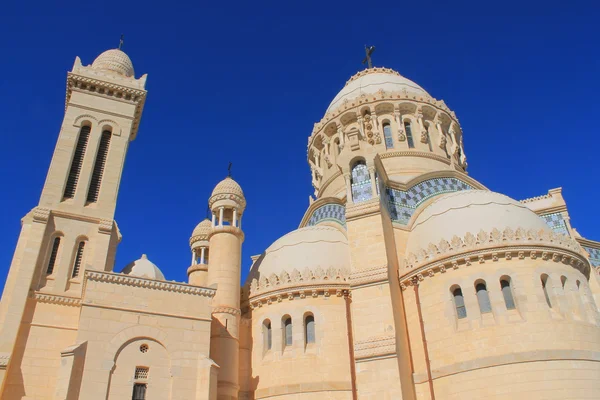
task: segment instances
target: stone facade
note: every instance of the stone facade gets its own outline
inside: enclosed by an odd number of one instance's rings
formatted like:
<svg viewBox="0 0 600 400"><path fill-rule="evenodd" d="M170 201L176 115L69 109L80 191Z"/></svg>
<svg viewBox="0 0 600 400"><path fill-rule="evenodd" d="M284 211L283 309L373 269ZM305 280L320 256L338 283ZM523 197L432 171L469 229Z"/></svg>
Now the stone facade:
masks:
<svg viewBox="0 0 600 400"><path fill-rule="evenodd" d="M282 236L253 260L247 280L241 285L242 222L247 203L241 186L229 177L217 184L208 202L212 216L197 225L190 238L191 257L187 283L167 282L160 269L144 256L116 272L113 260L121 237L114 215L121 174L129 142L136 137L146 95L146 74L137 79L130 58L117 48L103 53L88 67L77 58L68 78L65 116L39 205L26 214L0 305L0 398L5 399L194 399L201 400L404 399L600 399L598 380L600 373L600 243L584 238L573 228L561 189L520 202L490 191L468 175L462 129L454 112L414 82L387 68L369 68L353 76L335 98L309 137L307 154L315 192L298 229Z"/></svg>

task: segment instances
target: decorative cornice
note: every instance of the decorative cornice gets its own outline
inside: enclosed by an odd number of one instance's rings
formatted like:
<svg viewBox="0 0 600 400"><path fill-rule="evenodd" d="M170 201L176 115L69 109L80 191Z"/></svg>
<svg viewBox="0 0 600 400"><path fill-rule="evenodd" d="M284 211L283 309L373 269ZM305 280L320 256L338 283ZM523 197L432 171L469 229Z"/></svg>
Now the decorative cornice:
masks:
<svg viewBox="0 0 600 400"><path fill-rule="evenodd" d="M308 296L314 298L322 297L329 298L333 293L337 297L342 297L345 291L349 289L347 282L329 282L331 283L312 284L301 286L291 286L287 288L283 288L260 295L254 297L246 302L250 309L254 309L275 303L280 303L284 300L292 301L297 298L300 299L304 299Z"/></svg>
<svg viewBox="0 0 600 400"><path fill-rule="evenodd" d="M65 105L65 111L71 99L72 92L76 91L92 93L99 96L110 98L113 100L136 105L131 131L131 136L130 140L134 139L137 133L146 97L146 91L142 89L137 89L105 81L87 77L69 72L67 78L67 87Z"/></svg>
<svg viewBox="0 0 600 400"><path fill-rule="evenodd" d="M443 163L447 165L451 165L451 160L445 157L428 152L424 152L415 150L406 150L404 151L392 151L380 153L378 154L381 159L384 159L396 157L405 157L409 156L412 157L419 157L426 158L438 161Z"/></svg>
<svg viewBox="0 0 600 400"><path fill-rule="evenodd" d="M240 315L241 313L240 309L232 307L226 306L217 306L213 307L212 312L213 314L218 313L224 313L234 315Z"/></svg>
<svg viewBox="0 0 600 400"><path fill-rule="evenodd" d="M189 285L181 283L161 281L138 277L128 276L128 275L105 272L97 271L86 271L85 276L85 280L108 283L138 287L173 292L210 297L214 297L216 290L208 288Z"/></svg>
<svg viewBox="0 0 600 400"><path fill-rule="evenodd" d="M439 260L449 256L479 249L484 249L501 247L537 244L566 249L579 255L583 255L580 245L574 240L569 237L557 234L547 229L540 229L539 231L531 229L527 230L519 227L516 231L509 227L501 231L495 228L490 232L481 230L476 234L469 232L462 239L455 235L448 241L443 239L436 245L431 242L426 248L422 248L413 253L409 253L405 261L408 268L412 268L417 267L421 264L428 264Z"/></svg>
<svg viewBox="0 0 600 400"><path fill-rule="evenodd" d="M380 197L375 197L369 200L357 203L348 203L346 207L346 220L347 222L357 218L375 214L380 212Z"/></svg>
<svg viewBox="0 0 600 400"><path fill-rule="evenodd" d="M401 77L400 73L392 69L384 67L371 67L373 68L368 68L360 71L358 72L349 79L346 83L344 87L348 86L350 83L364 76L371 74L377 73L381 73L399 76Z"/></svg>
<svg viewBox="0 0 600 400"><path fill-rule="evenodd" d="M552 197L550 194L545 194L547 195L543 195L529 198L521 200L518 202L525 204L525 203L529 203L540 200L553 198Z"/></svg>
<svg viewBox="0 0 600 400"><path fill-rule="evenodd" d="M56 295L47 293L35 292L32 297L37 301L43 303L57 304L60 305L72 306L76 307L81 305L81 299L72 297Z"/></svg>
<svg viewBox="0 0 600 400"><path fill-rule="evenodd" d="M109 234L112 232L113 224L113 220L101 219L99 222L98 232L104 234Z"/></svg>
<svg viewBox="0 0 600 400"><path fill-rule="evenodd" d="M350 279L350 284L353 289L357 287L375 283L384 282L388 280L388 270L387 265L380 265L352 272Z"/></svg>
<svg viewBox="0 0 600 400"><path fill-rule="evenodd" d="M10 360L10 353L0 353L0 370L6 370L8 364Z"/></svg>
<svg viewBox="0 0 600 400"><path fill-rule="evenodd" d="M323 184L322 182L319 189L319 193L322 193L327 187L328 186L338 178L343 175L341 171L339 170L337 170L329 177L327 179Z"/></svg>
<svg viewBox="0 0 600 400"><path fill-rule="evenodd" d="M529 258L534 260L538 258L560 262L570 265L589 277L590 267L589 261L583 256L581 247L573 240L565 236L556 234L543 229L539 232L532 230L526 231L519 227L515 232L510 228L506 228L503 233L494 228L489 234L482 230L475 236L468 232L463 239L454 236L451 241L441 240L438 246L431 244L425 249L420 249L417 255L411 253L405 261L406 268L400 271L400 282L403 290L409 285L422 280L426 277L432 277L437 273L444 273L450 269L457 269L462 266L469 266L475 263L483 264L489 261L496 262L503 258L508 261L514 258L522 259Z"/></svg>
<svg viewBox="0 0 600 400"><path fill-rule="evenodd" d="M396 354L396 339L394 335L386 335L384 336L372 337L365 340L354 342L354 351L355 359L358 360L383 356L385 355Z"/></svg>
<svg viewBox="0 0 600 400"><path fill-rule="evenodd" d="M214 227L213 227L211 231L208 236L209 241L213 235L221 233L228 233L233 234L238 237L241 241L243 241L245 237L243 231L239 228L234 226L228 225L224 225L220 226L218 225Z"/></svg>
<svg viewBox="0 0 600 400"><path fill-rule="evenodd" d="M50 216L51 210L46 208L41 207L37 207L32 210L33 221L35 222L44 223L44 224L48 222Z"/></svg>
<svg viewBox="0 0 600 400"><path fill-rule="evenodd" d="M206 264L198 264L190 266L187 270L187 272L188 278L191 273L199 271L207 272L208 270L208 265Z"/></svg>

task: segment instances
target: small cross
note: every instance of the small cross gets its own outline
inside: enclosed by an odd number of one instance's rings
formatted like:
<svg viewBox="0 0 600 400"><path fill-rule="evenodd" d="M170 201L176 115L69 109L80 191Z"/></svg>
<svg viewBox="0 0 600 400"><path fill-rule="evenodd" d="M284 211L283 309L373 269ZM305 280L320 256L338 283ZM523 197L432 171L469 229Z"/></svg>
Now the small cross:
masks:
<svg viewBox="0 0 600 400"><path fill-rule="evenodd" d="M231 177L231 174L232 162L229 162L228 171L228 177Z"/></svg>
<svg viewBox="0 0 600 400"><path fill-rule="evenodd" d="M118 49L121 50L124 43L124 36L125 35L121 34L120 39L120 41Z"/></svg>
<svg viewBox="0 0 600 400"><path fill-rule="evenodd" d="M365 52L366 56L364 60L363 59L362 64L367 64L368 66L368 68L372 68L372 61L371 56L372 54L375 50L375 46L366 46L365 44Z"/></svg>

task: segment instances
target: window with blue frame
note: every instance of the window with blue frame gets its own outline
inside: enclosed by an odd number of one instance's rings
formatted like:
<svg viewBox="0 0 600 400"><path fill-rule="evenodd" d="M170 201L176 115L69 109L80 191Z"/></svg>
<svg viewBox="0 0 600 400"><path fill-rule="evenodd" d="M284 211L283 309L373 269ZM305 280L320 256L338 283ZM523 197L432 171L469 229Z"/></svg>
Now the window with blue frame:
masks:
<svg viewBox="0 0 600 400"><path fill-rule="evenodd" d="M353 166L351 174L351 180L352 198L353 202L360 202L368 200L372 198L371 180L365 161L359 161Z"/></svg>

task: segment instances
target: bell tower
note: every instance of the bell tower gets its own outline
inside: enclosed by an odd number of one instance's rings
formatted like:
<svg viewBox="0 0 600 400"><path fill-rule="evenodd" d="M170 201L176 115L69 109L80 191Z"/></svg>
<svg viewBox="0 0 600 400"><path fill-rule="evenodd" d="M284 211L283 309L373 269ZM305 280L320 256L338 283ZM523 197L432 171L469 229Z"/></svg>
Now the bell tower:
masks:
<svg viewBox="0 0 600 400"><path fill-rule="evenodd" d="M10 358L19 341L28 339L20 337L19 329L26 314L35 313L35 303L30 298L39 295L76 299L81 297L83 275L86 270L112 271L116 249L120 236L114 217L119 185L129 143L136 137L146 96L145 86L146 74L136 80L132 63L128 56L118 48L103 52L91 65L83 66L78 56L67 78L67 91L64 117L39 204L22 219L22 227L0 304L0 361L0 385L4 384L6 374L10 373Z"/></svg>
<svg viewBox="0 0 600 400"><path fill-rule="evenodd" d="M217 289L213 302L210 357L220 366L218 378L218 400L238 400L239 387L239 328L241 316L240 304L241 254L241 246L244 239L244 235L241 229L241 219L247 203L240 185L228 176L216 186L209 200L209 206L212 212L212 228L209 234L210 257L207 281L207 286Z"/></svg>

